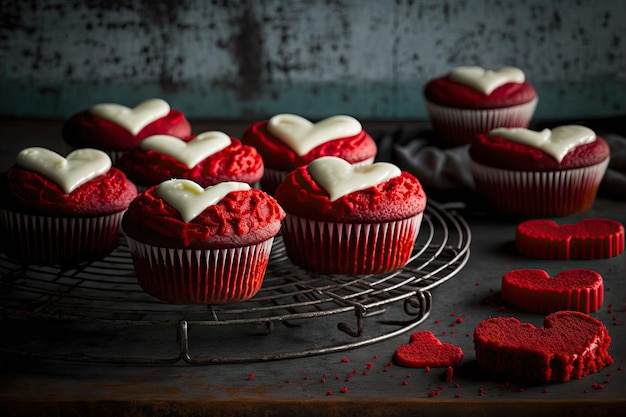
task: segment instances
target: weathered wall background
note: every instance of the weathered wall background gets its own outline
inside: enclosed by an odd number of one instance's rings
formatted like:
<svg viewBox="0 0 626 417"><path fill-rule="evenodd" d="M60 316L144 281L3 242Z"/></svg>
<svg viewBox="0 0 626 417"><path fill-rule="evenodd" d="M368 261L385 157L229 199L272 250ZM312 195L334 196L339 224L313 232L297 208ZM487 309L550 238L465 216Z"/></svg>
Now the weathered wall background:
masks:
<svg viewBox="0 0 626 417"><path fill-rule="evenodd" d="M536 118L626 115L626 2L622 0L326 0L201 1L101 0L0 0L0 116L63 117L96 103L108 101L132 105L148 97L162 97L193 119L258 118L280 112L291 112L314 118L342 112L366 119L424 119L426 115L420 89L428 79L444 73L454 66L475 64L490 67L514 65L524 69L541 96Z"/></svg>

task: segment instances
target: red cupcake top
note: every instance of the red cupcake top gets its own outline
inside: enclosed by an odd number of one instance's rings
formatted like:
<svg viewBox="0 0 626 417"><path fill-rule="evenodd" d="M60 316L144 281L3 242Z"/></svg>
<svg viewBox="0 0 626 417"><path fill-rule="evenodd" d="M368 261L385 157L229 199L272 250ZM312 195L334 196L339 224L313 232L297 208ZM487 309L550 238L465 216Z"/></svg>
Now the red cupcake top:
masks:
<svg viewBox="0 0 626 417"><path fill-rule="evenodd" d="M283 171L290 171L323 156L337 156L351 163L361 162L375 157L377 152L377 146L369 134L362 129L360 123L350 116L335 116L313 123L299 116L288 114L279 114L268 120L255 123L248 128L243 135L243 142L254 146L262 156L266 167Z"/></svg>
<svg viewBox="0 0 626 417"><path fill-rule="evenodd" d="M533 86L526 80L523 71L513 67L504 67L497 70L486 70L480 67L458 67L445 76L429 81L424 88L424 97L430 102L444 106L451 107L474 109L484 109L514 106L527 103L536 98L537 94Z"/></svg>
<svg viewBox="0 0 626 417"><path fill-rule="evenodd" d="M538 132L522 128L504 128L494 129L490 133L478 135L470 147L469 152L471 159L480 164L501 169L524 171L547 171L578 168L594 165L606 160L610 155L610 149L605 140L586 127L574 125L567 125Z"/></svg>
<svg viewBox="0 0 626 417"><path fill-rule="evenodd" d="M390 164L378 163L365 167L355 167L338 158L332 157L324 157L291 172L276 190L276 198L287 213L314 220L352 223L393 221L410 218L424 211L426 204L426 195L419 181L412 175ZM317 171L327 172L327 180L320 180ZM360 184L355 191L350 191L350 183ZM333 185L328 185L328 181L337 183L340 187L333 190ZM354 177L362 177L353 181Z"/></svg>
<svg viewBox="0 0 626 417"><path fill-rule="evenodd" d="M161 247L201 249L227 248L249 246L269 239L277 234L285 214L274 198L262 191L250 187L246 184L233 182L218 184L204 189L190 180L169 180L142 193L131 203L122 221L123 232L130 237L141 242ZM169 197L162 193L166 184L174 196ZM191 201L191 209L180 205L180 200ZM187 194L186 198L175 197L177 193ZM219 198L209 195L209 189L211 193L216 192Z"/></svg>
<svg viewBox="0 0 626 417"><path fill-rule="evenodd" d="M255 148L250 146L244 145L237 139L220 132L215 131L202 133L198 135L189 137L187 142L173 136L159 135L149 137L142 141L138 147L126 153L118 162L121 169L138 185L149 186L157 185L170 178L184 178L192 180L205 187L227 181L237 181L253 184L260 180L264 171L263 160Z"/></svg>
<svg viewBox="0 0 626 417"><path fill-rule="evenodd" d="M126 209L137 193L135 185L127 179L123 172L111 166L109 157L103 152L93 149L80 149L71 153L65 158L44 148L27 148L18 154L18 162L5 173L3 184L3 204L10 209L32 214L56 216L86 216L110 214Z"/></svg>
<svg viewBox="0 0 626 417"><path fill-rule="evenodd" d="M77 147L93 147L106 150L127 150L135 148L141 140L149 136L160 134L164 134L186 139L191 133L191 126L181 111L172 109L163 99L151 99L143 102L132 109L121 105L106 103L96 105L88 109L75 114L64 123L62 130L63 138L70 144Z"/></svg>

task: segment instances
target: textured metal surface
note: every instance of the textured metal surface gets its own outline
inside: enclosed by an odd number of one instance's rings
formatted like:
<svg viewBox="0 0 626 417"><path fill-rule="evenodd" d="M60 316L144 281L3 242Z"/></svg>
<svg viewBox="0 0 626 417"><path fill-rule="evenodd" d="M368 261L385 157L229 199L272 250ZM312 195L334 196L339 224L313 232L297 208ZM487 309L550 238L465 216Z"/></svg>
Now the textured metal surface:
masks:
<svg viewBox="0 0 626 417"><path fill-rule="evenodd" d="M455 276L469 259L470 230L463 218L430 201L410 263L402 269L380 275L330 275L309 273L296 267L287 259L281 237L276 240L262 289L254 298L246 302L221 306L175 305L162 303L143 292L136 281L128 248L124 242L111 254L102 260L68 269L17 264L4 256L0 257L0 313L14 323L6 324L9 335L0 351L50 358L96 362L173 363L182 360L192 364L247 362L293 358L346 350L374 343L405 332L421 323L429 315L431 299L429 290ZM267 352L238 353L236 340L226 341L242 327L253 328L253 332L271 334ZM274 333L288 332L292 326L310 326L312 335L321 335L320 342L315 337L277 346L270 340ZM152 344L165 345L174 341L178 341L178 352L145 355ZM73 332L75 344L67 340L55 347L56 325L61 332ZM41 331L21 325L24 318L35 321ZM104 343L115 354L102 354L100 345ZM78 334L84 334L89 346L80 346ZM216 338L224 341L217 347L219 354L212 353ZM209 334L212 342L193 343ZM128 344L128 336L136 339L133 346ZM192 335L191 327L200 332Z"/></svg>
<svg viewBox="0 0 626 417"><path fill-rule="evenodd" d="M421 89L428 79L446 73L452 66L476 64L491 67L512 64L524 69L539 91L538 117L560 118L620 115L626 111L626 56L624 42L626 5L623 1L557 0L496 1L492 0L346 1L275 0L253 1L102 1L54 0L38 1L4 0L0 4L0 114L62 118L99 102L110 101L131 105L153 96L162 96L192 118L256 118L287 111L315 118L342 112L369 119L426 119Z"/></svg>

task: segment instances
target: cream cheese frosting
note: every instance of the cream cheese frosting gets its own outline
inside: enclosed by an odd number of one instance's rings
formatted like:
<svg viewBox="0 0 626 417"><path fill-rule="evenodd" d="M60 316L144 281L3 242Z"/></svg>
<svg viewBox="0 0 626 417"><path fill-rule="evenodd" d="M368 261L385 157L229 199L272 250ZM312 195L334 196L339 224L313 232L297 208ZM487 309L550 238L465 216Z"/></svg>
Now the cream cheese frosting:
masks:
<svg viewBox="0 0 626 417"><path fill-rule="evenodd" d="M140 144L140 148L146 150L152 150L172 157L184 164L190 169L206 158L228 147L231 143L231 138L223 132L217 131L208 131L200 134L190 141L186 142L176 137L168 135L154 135L146 138Z"/></svg>
<svg viewBox="0 0 626 417"><path fill-rule="evenodd" d="M353 192L363 190L380 184L390 179L401 175L401 170L396 166L390 163L380 162L365 166L359 166L353 165L340 158L331 156L317 158L308 165L307 170L315 181L324 189L328 192L332 202L344 196Z"/></svg>
<svg viewBox="0 0 626 417"><path fill-rule="evenodd" d="M269 119L267 126L269 132L276 136L286 145L299 155L303 156L316 147L324 143L337 139L356 135L362 131L362 127L359 121L350 116L344 115L333 116L314 123L300 116L292 114L278 114Z"/></svg>
<svg viewBox="0 0 626 417"><path fill-rule="evenodd" d="M217 204L227 195L231 192L238 191L245 191L250 189L249 185L245 183L232 181L220 183L203 189L199 184L193 181L185 179L172 179L163 182L159 185L156 192L157 196L176 209L180 214L184 222L188 223L194 219L208 207Z"/></svg>
<svg viewBox="0 0 626 417"><path fill-rule="evenodd" d="M488 95L492 93L497 88L505 84L513 82L516 83L523 83L525 80L525 74L521 69L514 67L503 67L497 70L491 70L485 69L479 66L462 66L454 69L450 72L449 77L452 81L462 84Z"/></svg>
<svg viewBox="0 0 626 417"><path fill-rule="evenodd" d="M138 134L145 126L159 119L168 115L170 111L170 107L168 103L161 99L149 99L132 108L127 107L119 104L109 103L103 103L92 106L88 111L93 115L108 120L117 124L127 130L134 135Z"/></svg>
<svg viewBox="0 0 626 417"><path fill-rule="evenodd" d="M578 146L596 141L596 135L594 131L586 127L578 125L565 125L552 129L544 129L541 131L535 131L524 128L500 128L492 129L489 133L490 136L498 136L510 141L534 147L541 150L551 156L560 163L567 153Z"/></svg>
<svg viewBox="0 0 626 417"><path fill-rule="evenodd" d="M67 194L69 194L83 184L98 176L108 172L112 165L110 157L104 152L96 149L86 148L76 150L64 157L55 152L45 148L37 147L31 147L22 150L18 153L16 162L19 166L39 173L52 180Z"/></svg>

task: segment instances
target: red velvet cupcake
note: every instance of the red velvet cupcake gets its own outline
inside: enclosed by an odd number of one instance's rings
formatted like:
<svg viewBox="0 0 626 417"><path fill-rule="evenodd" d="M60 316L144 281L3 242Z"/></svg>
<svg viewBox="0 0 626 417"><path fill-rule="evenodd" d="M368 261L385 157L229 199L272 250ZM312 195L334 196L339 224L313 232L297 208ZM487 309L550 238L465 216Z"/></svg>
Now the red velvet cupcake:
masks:
<svg viewBox="0 0 626 417"><path fill-rule="evenodd" d="M47 149L41 148L26 148L18 154L17 163L3 175L1 215L0 219L3 231L3 248L11 256L26 263L41 264L61 264L66 265L99 258L107 254L119 244L120 225L123 213L137 193L136 187L120 170L111 167L111 161L107 154L95 149L81 149L73 151L65 158Z"/></svg>
<svg viewBox="0 0 626 417"><path fill-rule="evenodd" d="M396 166L388 163L378 163L367 166L357 167L338 157L323 157L291 172L276 190L276 198L287 213L283 229L283 236L287 254L294 263L306 269L316 272L344 274L368 274L386 272L406 265L412 252L415 240L418 235L426 202L426 195L418 180L409 173L400 171Z"/></svg>
<svg viewBox="0 0 626 417"><path fill-rule="evenodd" d="M535 89L526 79L523 71L513 67L504 67L497 70L488 70L475 66L457 67L445 76L429 81L426 85L423 92L432 126L446 142L452 145L471 143L477 134L486 133L497 127L528 127L537 105L537 95Z"/></svg>
<svg viewBox="0 0 626 417"><path fill-rule="evenodd" d="M288 173L301 166L306 165L315 159L325 156L336 156L356 165L367 165L373 162L377 152L377 146L369 134L363 130L360 122L350 116L340 115L327 118L316 123L312 123L303 117L291 114L279 114L267 120L255 123L245 130L243 137L243 142L255 147L263 158L265 170L261 183L262 188L271 194Z"/></svg>
<svg viewBox="0 0 626 417"><path fill-rule="evenodd" d="M591 129L576 125L567 125L538 132L522 128L499 128L478 136L469 148L470 166L476 187L497 210L517 215L538 217L563 216L586 211L592 206L610 158L610 149L605 140L595 134Z"/></svg>
<svg viewBox="0 0 626 417"><path fill-rule="evenodd" d="M63 137L67 143L74 147L89 147L99 149L108 153L114 164L126 152L137 147L142 140L149 136L160 134L168 135L186 139L191 133L191 128L189 123L182 112L170 108L169 104L161 99L149 99L132 108L117 104L109 103L97 104L88 109L79 112L70 117L64 124L62 130Z"/></svg>
<svg viewBox="0 0 626 417"><path fill-rule="evenodd" d="M268 261L274 237L279 232L285 213L271 196L242 182L224 182L205 188L192 181L184 179L172 179L150 188L140 194L131 204L123 219L122 228L126 235L139 284L148 293L165 302L180 304L223 304L247 300L254 296L261 287Z"/></svg>
<svg viewBox="0 0 626 417"><path fill-rule="evenodd" d="M155 135L142 140L138 147L128 152L118 161L118 165L136 185L146 188L150 187L172 178L180 178L189 179L204 187L227 181L237 181L253 185L259 182L264 172L263 160L254 147L244 145L237 139L218 131L209 131L190 137L187 142L175 137L166 135Z"/></svg>
<svg viewBox="0 0 626 417"><path fill-rule="evenodd" d="M477 364L485 372L500 376L517 378L523 381L536 383L557 382L564 382L597 372L604 367L614 362L609 353L611 338L606 327L598 320L583 313L572 311L561 311L545 316L543 328L538 328L529 323L521 323L518 319L500 317L487 319L479 324L474 331L474 342Z"/></svg>

